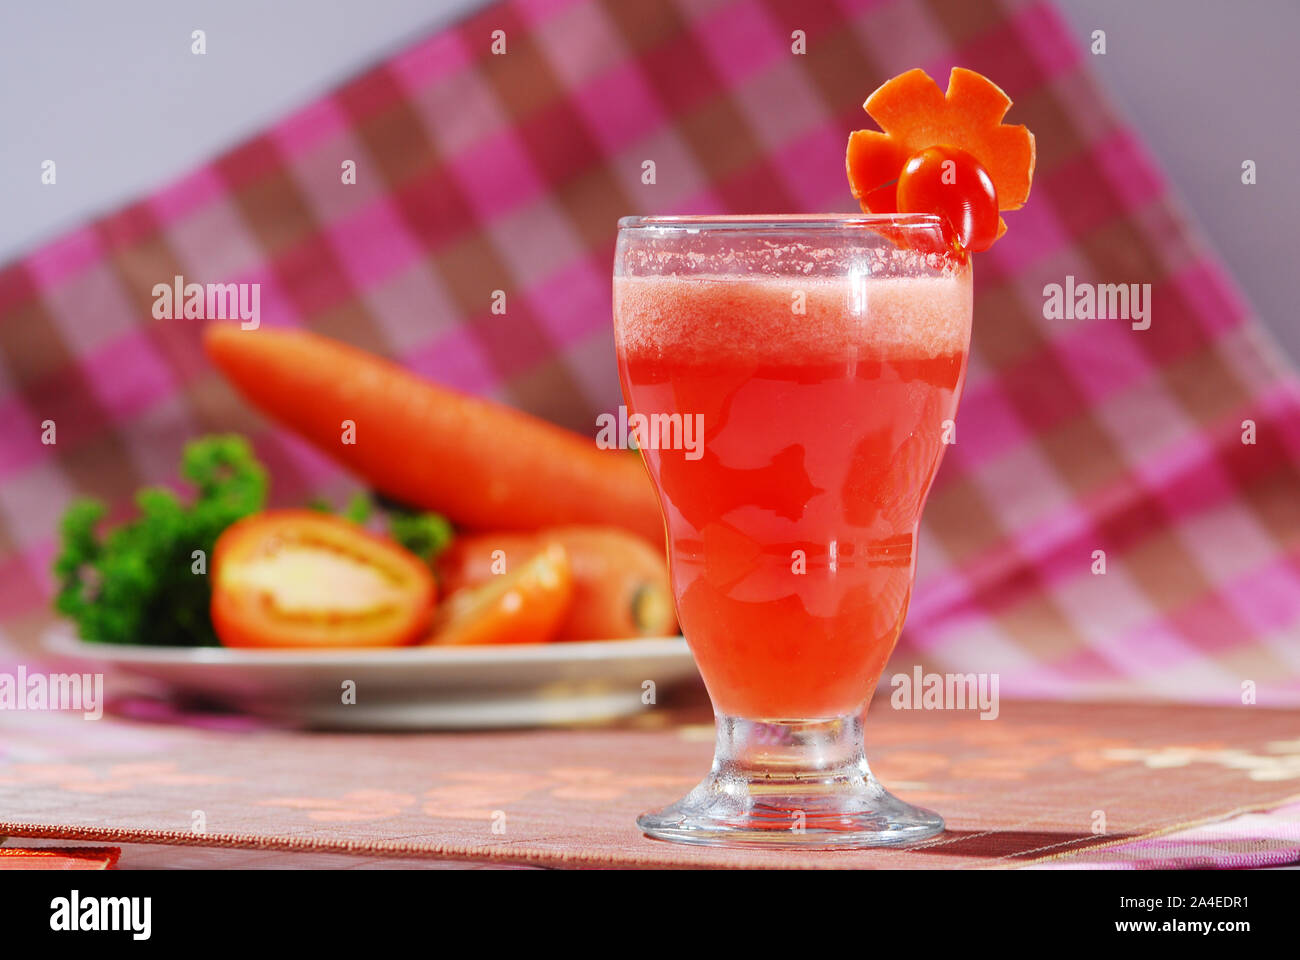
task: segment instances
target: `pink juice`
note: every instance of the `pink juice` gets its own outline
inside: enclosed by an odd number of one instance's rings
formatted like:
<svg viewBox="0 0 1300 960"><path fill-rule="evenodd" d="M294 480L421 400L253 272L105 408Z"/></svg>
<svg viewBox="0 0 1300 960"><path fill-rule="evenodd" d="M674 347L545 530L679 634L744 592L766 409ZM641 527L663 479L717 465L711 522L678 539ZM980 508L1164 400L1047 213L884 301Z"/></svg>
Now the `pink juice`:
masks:
<svg viewBox="0 0 1300 960"><path fill-rule="evenodd" d="M968 349L971 318L971 275L968 271L924 278L820 278L616 277L614 315L622 386L631 413L702 415L703 444L695 449L642 448L666 518L672 578L678 614L716 708L727 715L754 718L828 718L847 715L868 700L898 639L910 597L919 517L957 408Z"/></svg>

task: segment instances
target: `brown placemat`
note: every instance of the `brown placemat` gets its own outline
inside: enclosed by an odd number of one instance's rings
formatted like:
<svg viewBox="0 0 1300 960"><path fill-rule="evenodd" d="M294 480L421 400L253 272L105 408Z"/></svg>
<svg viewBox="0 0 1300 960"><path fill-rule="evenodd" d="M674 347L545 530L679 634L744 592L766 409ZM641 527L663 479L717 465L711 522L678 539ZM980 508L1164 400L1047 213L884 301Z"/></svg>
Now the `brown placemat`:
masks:
<svg viewBox="0 0 1300 960"><path fill-rule="evenodd" d="M1014 866L1064 856L1284 802L1300 795L1300 711L1160 705L1084 704L1004 701L996 721L971 713L874 710L869 721L869 751L878 774L897 794L942 812L950 827L943 836L913 849L795 853L686 847L646 839L634 828L636 814L674 799L703 774L711 756L711 728L703 719L655 711L622 728L439 734L352 735L256 730L205 718L199 728L109 719L91 723L65 714L8 714L0 766L0 834L97 842L149 842L305 852L331 852L552 866L949 868Z"/></svg>

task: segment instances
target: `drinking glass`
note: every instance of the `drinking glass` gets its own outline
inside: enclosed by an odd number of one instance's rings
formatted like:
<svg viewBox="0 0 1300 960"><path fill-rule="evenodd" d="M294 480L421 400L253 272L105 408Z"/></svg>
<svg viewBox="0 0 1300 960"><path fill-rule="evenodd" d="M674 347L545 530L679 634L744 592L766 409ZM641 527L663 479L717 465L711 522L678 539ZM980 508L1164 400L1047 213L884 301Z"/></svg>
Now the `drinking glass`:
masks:
<svg viewBox="0 0 1300 960"><path fill-rule="evenodd" d="M662 839L701 844L842 847L910 843L942 831L941 817L890 795L872 774L864 754L864 723L868 704L902 628L914 577L918 526L923 505L953 427L969 346L973 280L969 260L946 242L940 219L927 215L829 215L754 217L631 217L620 220L614 270L615 341L630 429L656 489L665 520L672 583L679 620L714 705L717 735L713 769L685 798L637 820L644 833Z"/></svg>

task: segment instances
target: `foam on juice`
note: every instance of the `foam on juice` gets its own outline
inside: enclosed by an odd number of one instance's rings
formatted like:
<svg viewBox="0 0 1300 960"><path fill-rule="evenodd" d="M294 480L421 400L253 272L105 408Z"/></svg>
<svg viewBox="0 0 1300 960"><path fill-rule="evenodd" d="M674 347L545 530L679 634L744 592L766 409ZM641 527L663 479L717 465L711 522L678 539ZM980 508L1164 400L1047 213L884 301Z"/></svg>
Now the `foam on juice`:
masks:
<svg viewBox="0 0 1300 960"><path fill-rule="evenodd" d="M614 310L618 348L628 355L670 355L685 363L694 358L716 360L725 357L834 359L851 355L922 359L965 352L969 345L972 292L970 271L926 278L866 278L855 283L851 278L657 276L614 279Z"/></svg>

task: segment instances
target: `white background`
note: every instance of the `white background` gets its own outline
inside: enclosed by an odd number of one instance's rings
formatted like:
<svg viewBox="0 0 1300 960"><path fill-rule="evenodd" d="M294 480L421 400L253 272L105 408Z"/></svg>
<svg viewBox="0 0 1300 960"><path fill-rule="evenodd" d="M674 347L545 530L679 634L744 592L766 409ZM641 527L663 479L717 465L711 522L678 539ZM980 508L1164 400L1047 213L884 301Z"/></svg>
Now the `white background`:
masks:
<svg viewBox="0 0 1300 960"><path fill-rule="evenodd" d="M479 0L44 0L0 0L0 263L65 229L161 185L431 29L481 5ZM1299 0L1057 0L1085 49L1093 28L1107 31L1108 55L1090 58L1093 67L1142 133L1261 316L1299 360L1300 328L1293 303L1300 218L1300 139L1294 70L1300 21ZM57 161L58 188L40 186L40 163L47 158ZM207 31L207 56L190 54L190 32L197 27ZM1239 184L1243 159L1257 161L1259 185Z"/></svg>

